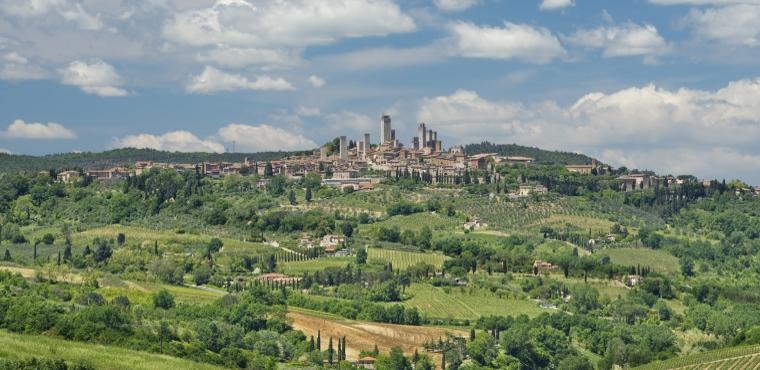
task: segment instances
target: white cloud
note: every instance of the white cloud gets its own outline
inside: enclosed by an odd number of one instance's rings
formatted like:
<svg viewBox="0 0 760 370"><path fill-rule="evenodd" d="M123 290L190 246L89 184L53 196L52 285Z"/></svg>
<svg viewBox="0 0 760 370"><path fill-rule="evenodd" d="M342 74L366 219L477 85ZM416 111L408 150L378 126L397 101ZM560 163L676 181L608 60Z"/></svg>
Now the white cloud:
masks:
<svg viewBox="0 0 760 370"><path fill-rule="evenodd" d="M760 132L760 79L735 81L716 91L693 90L689 89L667 90L650 85L625 89L610 93L589 93L567 107L551 101L528 105L517 102L486 100L473 91L461 90L451 95L423 99L417 117L419 121L429 122L460 143L478 141L485 137L493 141L518 143L548 148L583 152L599 156L615 165L653 169L664 172L691 173L699 176L726 177L742 176L748 180L760 182L757 170L760 165L751 159L760 157L760 148L755 144Z"/></svg>
<svg viewBox="0 0 760 370"><path fill-rule="evenodd" d="M130 135L120 138L113 139L110 147L117 148L147 148L167 151L190 152L208 152L223 153L225 148L223 144L210 140L204 140L187 131L173 131L160 135L144 134Z"/></svg>
<svg viewBox="0 0 760 370"><path fill-rule="evenodd" d="M702 10L694 8L684 20L691 26L696 34L702 38L731 45L741 45L755 47L760 45L760 6L746 3L716 8L711 8Z"/></svg>
<svg viewBox="0 0 760 370"><path fill-rule="evenodd" d="M211 94L216 92L246 90L273 91L288 91L295 90L293 86L287 81L281 78L274 78L267 76L259 76L252 80L242 75L226 73L210 66L206 66L202 73L193 77L190 83L186 86L186 90L191 93Z"/></svg>
<svg viewBox="0 0 760 370"><path fill-rule="evenodd" d="M651 57L662 55L670 51L670 46L659 34L655 26L647 24L641 25L630 23L620 26L615 26L601 27L590 29L583 29L563 38L566 42L589 49L602 49L604 57L648 56Z"/></svg>
<svg viewBox="0 0 760 370"><path fill-rule="evenodd" d="M67 21L77 24L80 29L85 30L98 30L104 27L103 23L97 17L90 14L85 10L82 4L67 0L0 0L0 11L11 16L24 18L43 17L52 14L60 17Z"/></svg>
<svg viewBox="0 0 760 370"><path fill-rule="evenodd" d="M15 52L11 52L0 57L0 79L7 80L33 80L46 78L48 74L46 70L39 66L29 62L28 59Z"/></svg>
<svg viewBox="0 0 760 370"><path fill-rule="evenodd" d="M113 67L103 61L98 60L92 62L76 61L72 62L65 68L59 71L62 83L79 87L80 89L89 94L97 95L107 97L117 97L129 95L127 91L121 88L122 82L121 78Z"/></svg>
<svg viewBox="0 0 760 370"><path fill-rule="evenodd" d="M300 116L307 117L320 116L321 112L320 108L316 107L312 107L300 106L296 108L296 114Z"/></svg>
<svg viewBox="0 0 760 370"><path fill-rule="evenodd" d="M344 38L379 36L414 31L415 27L413 19L404 13L392 0L303 0L258 2L254 4L244 0L219 0L213 6L179 13L164 26L163 33L166 38L177 43L198 46L223 44L241 47L262 47L281 46L296 47L328 44Z"/></svg>
<svg viewBox="0 0 760 370"><path fill-rule="evenodd" d="M437 8L441 9L441 10L453 12L465 10L473 6L478 3L478 0L433 0L433 2Z"/></svg>
<svg viewBox="0 0 760 370"><path fill-rule="evenodd" d="M220 66L238 68L254 65L267 66L293 66L299 58L286 50L255 48L240 48L220 47L215 49L196 55L195 59L202 63L213 63Z"/></svg>
<svg viewBox="0 0 760 370"><path fill-rule="evenodd" d="M301 150L314 148L318 146L312 141L299 134L265 124L255 125L232 123L221 128L212 136L202 139L190 132L182 130L169 132L159 135L141 133L112 139L111 148L148 148L167 151L190 152L210 152L221 153L225 151L225 143L230 144L234 142L237 150L252 152L286 150Z"/></svg>
<svg viewBox="0 0 760 370"><path fill-rule="evenodd" d="M316 58L315 61L327 68L338 71L357 70L385 69L412 66L431 63L444 60L451 54L456 52L450 49L449 42L444 41L436 41L431 44L419 47L399 48L383 47L363 49L340 54L334 54Z"/></svg>
<svg viewBox="0 0 760 370"><path fill-rule="evenodd" d="M42 140L61 139L72 139L76 138L76 134L59 123L51 122L46 124L42 123L27 123L22 120L18 119L11 123L5 131L0 132L0 137L11 139L38 139Z"/></svg>
<svg viewBox="0 0 760 370"><path fill-rule="evenodd" d="M217 133L217 137L226 142L230 142L235 141L236 146L239 150L251 152L287 150L304 150L316 148L318 144L298 133L290 132L283 129L265 124L257 125L250 125L233 123L219 129Z"/></svg>
<svg viewBox="0 0 760 370"><path fill-rule="evenodd" d="M464 57L473 58L506 59L517 59L528 63L543 64L548 63L557 58L563 57L566 53L559 41L550 31L544 28L536 28L523 24L517 24L506 22L503 28L499 27L480 26L466 22L458 22L449 25L449 33L453 39L457 54Z"/></svg>
<svg viewBox="0 0 760 370"><path fill-rule="evenodd" d="M315 75L311 75L308 79L309 83L315 88L319 88L323 87L326 83L324 79L320 77Z"/></svg>
<svg viewBox="0 0 760 370"><path fill-rule="evenodd" d="M555 10L564 8L574 6L574 0L543 0L539 7L542 10Z"/></svg>

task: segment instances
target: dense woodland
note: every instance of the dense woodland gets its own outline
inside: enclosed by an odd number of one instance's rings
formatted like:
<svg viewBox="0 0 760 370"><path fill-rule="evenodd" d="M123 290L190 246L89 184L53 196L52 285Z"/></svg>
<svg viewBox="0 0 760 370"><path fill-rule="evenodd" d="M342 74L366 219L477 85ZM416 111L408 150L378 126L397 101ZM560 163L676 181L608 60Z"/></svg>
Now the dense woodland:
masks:
<svg viewBox="0 0 760 370"><path fill-rule="evenodd" d="M257 176L233 176L214 180L192 171L154 170L116 182L83 181L64 185L52 176L59 170L96 164L111 154L64 155L46 164L59 169L38 173L32 158L23 172L10 171L0 175L0 331L48 336L77 342L102 344L155 353L228 368L353 368L346 348L354 348L352 335L331 337L295 330L289 311L375 323L385 323L450 330L449 335L428 339L414 353L397 347L361 348L361 355L376 357L376 369L601 369L636 366L685 355L760 342L760 198L740 191L746 185L736 181L716 181L707 187L687 176L683 185L618 192L615 178L627 169L607 170L588 175L572 174L557 164L582 160L581 156L547 152L535 166L501 166L467 173L467 180L439 184L415 174L389 174L377 189L362 193L323 187L315 173L296 180L273 176L264 188L256 188ZM93 369L87 361L64 361L54 356L24 356L0 361L0 368ZM318 242L326 235L341 235L343 256L329 256ZM522 184L545 184L550 194L509 197ZM486 143L466 150L540 156ZM143 159L190 161L197 157L157 152ZM462 225L475 219L488 226L466 231ZM281 273L287 280L260 280L266 273ZM125 151L125 159L147 153ZM447 303L441 310L433 307L439 299Z"/></svg>

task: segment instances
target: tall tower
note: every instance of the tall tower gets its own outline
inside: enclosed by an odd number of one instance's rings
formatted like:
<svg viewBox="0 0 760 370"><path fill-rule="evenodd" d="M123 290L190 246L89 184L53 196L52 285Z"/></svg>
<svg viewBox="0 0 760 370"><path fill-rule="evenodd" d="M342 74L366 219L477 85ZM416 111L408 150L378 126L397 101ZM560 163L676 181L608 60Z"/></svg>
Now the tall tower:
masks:
<svg viewBox="0 0 760 370"><path fill-rule="evenodd" d="M434 148L433 137L433 133L432 129L429 129L427 132L426 138L425 147Z"/></svg>
<svg viewBox="0 0 760 370"><path fill-rule="evenodd" d="M364 135L363 142L363 154L365 159L366 159L370 150L371 146L370 139L370 135L369 133L365 133Z"/></svg>
<svg viewBox="0 0 760 370"><path fill-rule="evenodd" d="M347 142L346 136L340 136L340 161L347 161L348 157Z"/></svg>
<svg viewBox="0 0 760 370"><path fill-rule="evenodd" d="M383 114L381 118L380 127L380 144L384 144L392 140L391 127L391 119L390 115Z"/></svg>
<svg viewBox="0 0 760 370"><path fill-rule="evenodd" d="M425 123L419 123L418 128L418 137L419 143L417 148L414 148L420 150L426 145L427 141L427 133Z"/></svg>

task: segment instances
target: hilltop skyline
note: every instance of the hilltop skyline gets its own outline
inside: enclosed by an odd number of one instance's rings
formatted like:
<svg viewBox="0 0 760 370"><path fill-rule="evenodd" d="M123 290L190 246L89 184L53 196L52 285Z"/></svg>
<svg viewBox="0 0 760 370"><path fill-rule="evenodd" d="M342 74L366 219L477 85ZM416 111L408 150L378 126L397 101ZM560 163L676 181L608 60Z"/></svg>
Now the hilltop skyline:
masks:
<svg viewBox="0 0 760 370"><path fill-rule="evenodd" d="M494 0L358 0L345 2L306 0L283 2L228 0L105 2L69 0L17 1L1 0L0 19L0 149L19 154L104 150L119 147L147 147L164 150L221 152L235 144L238 152L310 149L343 134L356 141L365 131L376 135L381 113L391 114L405 146L421 121L436 127L446 146L484 141L511 143L587 154L613 165L713 178L738 178L759 183L760 151L755 142L760 133L760 80L755 68L760 44L760 0L659 0L614 2L571 0L500 1Z"/></svg>

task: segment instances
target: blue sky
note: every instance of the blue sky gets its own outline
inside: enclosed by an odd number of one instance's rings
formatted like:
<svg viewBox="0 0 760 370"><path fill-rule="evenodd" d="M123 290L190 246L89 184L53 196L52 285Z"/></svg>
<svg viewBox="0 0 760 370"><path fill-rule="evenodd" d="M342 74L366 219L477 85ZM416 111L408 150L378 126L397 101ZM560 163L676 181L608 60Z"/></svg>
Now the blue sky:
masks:
<svg viewBox="0 0 760 370"><path fill-rule="evenodd" d="M247 0L0 0L0 149L14 153L39 154L79 150L94 151L130 146L185 151L223 151L235 144L238 151L312 148L340 134L355 138L367 131L376 139L380 114L391 113L398 136L408 145L418 122L423 121L438 131L446 146L485 140L588 153L612 165L651 169L670 174L691 173L701 177L738 178L760 184L760 26L760 0L646 0L616 1L582 0Z"/></svg>

